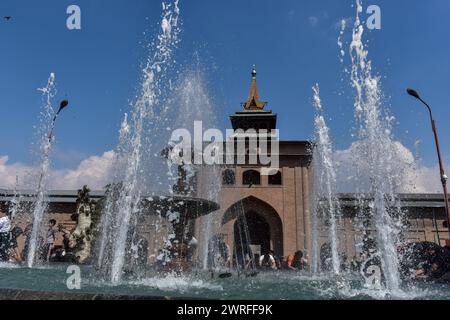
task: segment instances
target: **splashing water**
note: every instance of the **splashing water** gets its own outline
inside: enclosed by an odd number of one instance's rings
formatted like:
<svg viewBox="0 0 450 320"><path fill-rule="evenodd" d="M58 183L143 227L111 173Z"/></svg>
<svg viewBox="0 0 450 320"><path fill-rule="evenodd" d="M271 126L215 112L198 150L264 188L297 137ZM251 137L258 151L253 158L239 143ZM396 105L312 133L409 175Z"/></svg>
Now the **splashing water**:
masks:
<svg viewBox="0 0 450 320"><path fill-rule="evenodd" d="M206 271L209 267L208 263L210 257L212 253L211 250L213 249L210 245L214 235L218 233L220 229L220 216L214 213L212 213L202 218L201 222L202 238L201 245L200 258L202 262L202 268ZM206 199L216 202L218 202L220 193L221 186L220 182L221 172L220 167L216 165L204 167L206 179L205 184L205 188L207 188L206 195Z"/></svg>
<svg viewBox="0 0 450 320"><path fill-rule="evenodd" d="M341 27L337 43L339 50L339 59L341 63L341 65L344 61L345 54L344 45L344 41L343 39L347 25L347 21L344 19L342 20L341 21Z"/></svg>
<svg viewBox="0 0 450 320"><path fill-rule="evenodd" d="M107 199L103 212L100 225L101 225L101 233L100 244L98 250L97 266L101 268L105 258L106 250L107 245L109 240L109 229L111 226L112 212L116 211L115 205L115 201L111 201L117 196L115 192L120 185L115 184L110 186L110 187L107 191L106 197ZM125 150L121 149L125 144L128 140L128 136L130 132L130 127L128 121L128 115L129 114L125 113L119 132L118 152L115 153L115 158L113 163L114 167L114 173L113 181L121 181L120 172L120 168L124 165L120 163L121 158L120 160L117 156L117 154L124 154Z"/></svg>
<svg viewBox="0 0 450 320"><path fill-rule="evenodd" d="M172 291L184 293L185 292L190 292L194 290L199 289L215 291L223 291L223 287L218 284L213 284L201 279L189 277L188 275L179 276L170 274L163 278L154 277L142 279L137 281L132 281L131 284L136 285L146 286L151 288L155 288L166 291L170 292Z"/></svg>
<svg viewBox="0 0 450 320"><path fill-rule="evenodd" d="M401 230L399 222L395 217L400 217L399 202L396 198L395 189L398 184L398 174L401 170L393 160L394 156L391 122L388 117L383 117L382 98L380 78L372 75L372 64L368 58L368 53L363 43L364 27L359 16L362 11L361 1L357 0L356 4L357 10L350 48L350 55L352 63L351 76L352 85L356 92L354 107L355 116L358 126L358 133L359 141L354 156L357 171L359 176L365 171L365 175L371 177L368 189L360 189L359 192L366 192L370 194L369 214L365 217L370 220L370 224L375 230L375 239L383 273L386 290L392 294L400 292L399 259L396 248Z"/></svg>
<svg viewBox="0 0 450 320"><path fill-rule="evenodd" d="M315 176L315 212L313 219L314 247L313 251L314 257L314 273L317 273L318 251L318 215L321 214L325 215L326 221L329 226L329 236L331 243L331 249L332 269L334 274L339 274L340 270L339 251L338 253L339 244L337 230L337 220L340 215L340 207L338 199L336 197L336 176L335 167L333 159L333 150L328 127L324 119L319 86L317 83L313 88L314 97L313 103L316 110L315 125L315 135L316 145L314 158Z"/></svg>
<svg viewBox="0 0 450 320"><path fill-rule="evenodd" d="M167 69L172 62L172 52L179 41L178 37L180 30L178 22L179 13L178 0L172 3L162 2L163 11L161 22L161 32L158 36L154 55L149 57L143 70L143 77L139 95L133 106L130 124L122 125L121 138L117 151L117 162L121 163L121 171L124 172L118 192L112 192L107 199L105 209L110 211L105 213L106 217L103 222L103 232L100 250L101 255L98 263L103 264L107 251L111 251L111 268L108 270L112 284L117 284L121 282L129 238L130 229L139 211L139 203L141 198L142 186L145 182L142 177L144 169L144 155L151 147L151 141L144 138L146 126L150 119L154 118L156 105L160 102L158 98L163 86Z"/></svg>
<svg viewBox="0 0 450 320"><path fill-rule="evenodd" d="M52 120L54 114L54 110L51 102L56 94L55 74L51 72L46 87L38 89L42 94L44 102L40 115L40 125L38 130L39 142L40 161L38 175L38 180L36 190L36 198L33 207L33 225L30 238L29 248L27 254L27 266L31 268L35 262L36 255L39 250L40 245L38 242L39 236L42 226L44 216L47 208L47 204L45 200L45 193L48 176L49 175L50 161L49 157L52 145L53 139L51 134L54 124Z"/></svg>
<svg viewBox="0 0 450 320"><path fill-rule="evenodd" d="M205 130L212 128L217 128L217 119L214 110L214 104L210 97L205 80L205 72L197 61L196 69L187 70L182 74L179 83L176 94L171 104L176 105L177 113L175 124L176 128L185 128L192 132L192 126L195 121L201 121L202 129ZM220 231L220 217L213 213L200 218L199 227L201 239L199 243L199 259L204 270L208 268L208 258L210 254L209 250L211 249L210 243L214 235ZM218 202L221 188L221 171L219 165L205 165L200 168L203 180L197 191L197 197L204 198L214 202ZM170 172L174 171L173 163L168 162ZM172 110L175 108L171 106L166 110ZM174 177L173 172L169 176Z"/></svg>
<svg viewBox="0 0 450 320"><path fill-rule="evenodd" d="M18 214L20 209L21 203L21 198L22 196L18 194L19 181L18 176L16 176L16 180L14 188L14 194L12 199L8 210L11 216L12 221Z"/></svg>

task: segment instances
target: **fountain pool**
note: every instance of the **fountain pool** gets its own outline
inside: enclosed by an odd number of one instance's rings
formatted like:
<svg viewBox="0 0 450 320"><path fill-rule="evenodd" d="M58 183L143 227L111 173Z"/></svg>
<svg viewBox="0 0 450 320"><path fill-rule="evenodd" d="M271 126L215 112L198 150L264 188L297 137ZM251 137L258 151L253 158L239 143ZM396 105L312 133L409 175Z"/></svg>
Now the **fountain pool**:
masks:
<svg viewBox="0 0 450 320"><path fill-rule="evenodd" d="M13 267L3 264L0 268L0 278L2 279L1 299L10 299L15 296L7 289L37 291L32 294L38 298L44 294L58 299L70 297L66 294L77 294L88 298L92 295L98 295L147 298L189 298L208 299L241 300L308 300L341 299L366 300L373 299L414 299L445 300L450 299L450 284L404 283L406 296L386 296L383 292L364 290L357 274L348 274L350 288L345 290L338 287L336 279L330 276L313 275L306 273L261 273L257 276L247 278L243 275L238 279L238 275L225 279L212 279L210 274L200 272L197 274L193 272L182 276L158 274L149 270L147 275L137 279L130 280L124 279L121 284L113 285L109 282L99 280L98 272L94 268L86 266L81 267L81 290L68 290L66 282L70 275L66 273L67 265L61 265L31 269L23 267ZM5 296L6 291L9 295Z"/></svg>

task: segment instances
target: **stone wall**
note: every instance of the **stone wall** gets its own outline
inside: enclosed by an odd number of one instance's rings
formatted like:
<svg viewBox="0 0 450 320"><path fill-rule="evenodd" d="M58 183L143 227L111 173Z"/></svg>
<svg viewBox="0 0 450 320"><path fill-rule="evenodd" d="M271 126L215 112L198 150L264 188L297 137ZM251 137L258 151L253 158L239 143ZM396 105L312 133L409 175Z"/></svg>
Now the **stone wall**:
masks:
<svg viewBox="0 0 450 320"><path fill-rule="evenodd" d="M311 169L306 167L282 167L283 177L283 184L279 186L268 186L268 177L262 176L261 186L254 186L250 187L242 185L242 173L248 167L237 167L236 184L232 186L224 186L221 192L220 202L221 208L218 212L209 217L213 223L211 233L215 234L219 233L223 234L231 249L234 244L234 224L237 218L227 214L228 210L241 201L245 203L245 210L260 211L272 227L273 237L272 248L277 250L279 255L286 256L298 250L306 251L311 257L310 198L310 183ZM409 203L410 207L405 209L409 217L406 238L410 241L429 241L445 245L445 241L449 238L447 228L443 226L446 219L444 210L440 203L440 197L423 195L423 199L417 195L417 204ZM349 260L359 252L356 243L360 242L362 237L361 232L355 229L354 208L350 207L343 207L344 217L339 225L339 232L340 251L345 252ZM168 226L164 225L164 221L156 221L154 217L146 217L140 223L139 233L146 238L149 244L148 263L154 263L159 248L163 248L164 237L167 233ZM45 224L50 219L54 219L68 230L75 229L75 222L71 220L71 215L76 212L75 202L51 202ZM199 251L204 251L205 227L206 217L196 220L196 237L199 241ZM32 221L30 211L25 209L15 220L13 224L25 229ZM320 246L328 241L328 230L326 226L321 226L320 239ZM7 211L7 203L0 201L0 212L2 217ZM59 232L55 246L62 246L63 235ZM24 248L25 236L20 236L19 241L19 251ZM281 221L281 229L278 233L277 221ZM434 199L431 206L428 201L430 196ZM46 229L41 232L44 238Z"/></svg>

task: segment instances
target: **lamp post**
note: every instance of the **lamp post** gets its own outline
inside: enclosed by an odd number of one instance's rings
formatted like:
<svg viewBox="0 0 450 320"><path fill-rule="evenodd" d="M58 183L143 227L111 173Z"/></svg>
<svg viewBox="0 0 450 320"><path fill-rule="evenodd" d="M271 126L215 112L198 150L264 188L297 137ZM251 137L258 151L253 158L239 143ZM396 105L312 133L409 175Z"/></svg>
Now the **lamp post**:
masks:
<svg viewBox="0 0 450 320"><path fill-rule="evenodd" d="M50 142L51 141L56 120L62 110L67 107L69 103L68 100L63 100L60 102L60 106L58 110L55 114L52 121L51 128L48 138Z"/></svg>
<svg viewBox="0 0 450 320"><path fill-rule="evenodd" d="M450 211L448 193L447 184L448 178L445 173L444 166L441 154L440 145L438 136L437 131L436 121L435 121L433 116L431 107L425 102L415 90L408 88L407 93L411 96L417 99L424 104L427 108L429 112L432 128L434 134L437 151L440 169L440 175L444 193L445 206L445 210L447 221L447 226L449 230L449 236L450 234Z"/></svg>

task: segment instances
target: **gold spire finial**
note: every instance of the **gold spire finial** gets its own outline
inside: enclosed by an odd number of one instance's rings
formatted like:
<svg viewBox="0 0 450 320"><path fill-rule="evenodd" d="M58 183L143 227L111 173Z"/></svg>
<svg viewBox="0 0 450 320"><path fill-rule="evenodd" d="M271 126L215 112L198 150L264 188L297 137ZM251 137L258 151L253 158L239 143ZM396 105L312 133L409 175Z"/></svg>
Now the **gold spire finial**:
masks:
<svg viewBox="0 0 450 320"><path fill-rule="evenodd" d="M256 65L253 65L252 71L251 76L252 74L252 80L249 97L247 101L243 103L242 102L243 107L247 110L262 110L268 104L265 102L260 101L259 93L258 90L256 82L256 78L257 74L256 69Z"/></svg>

